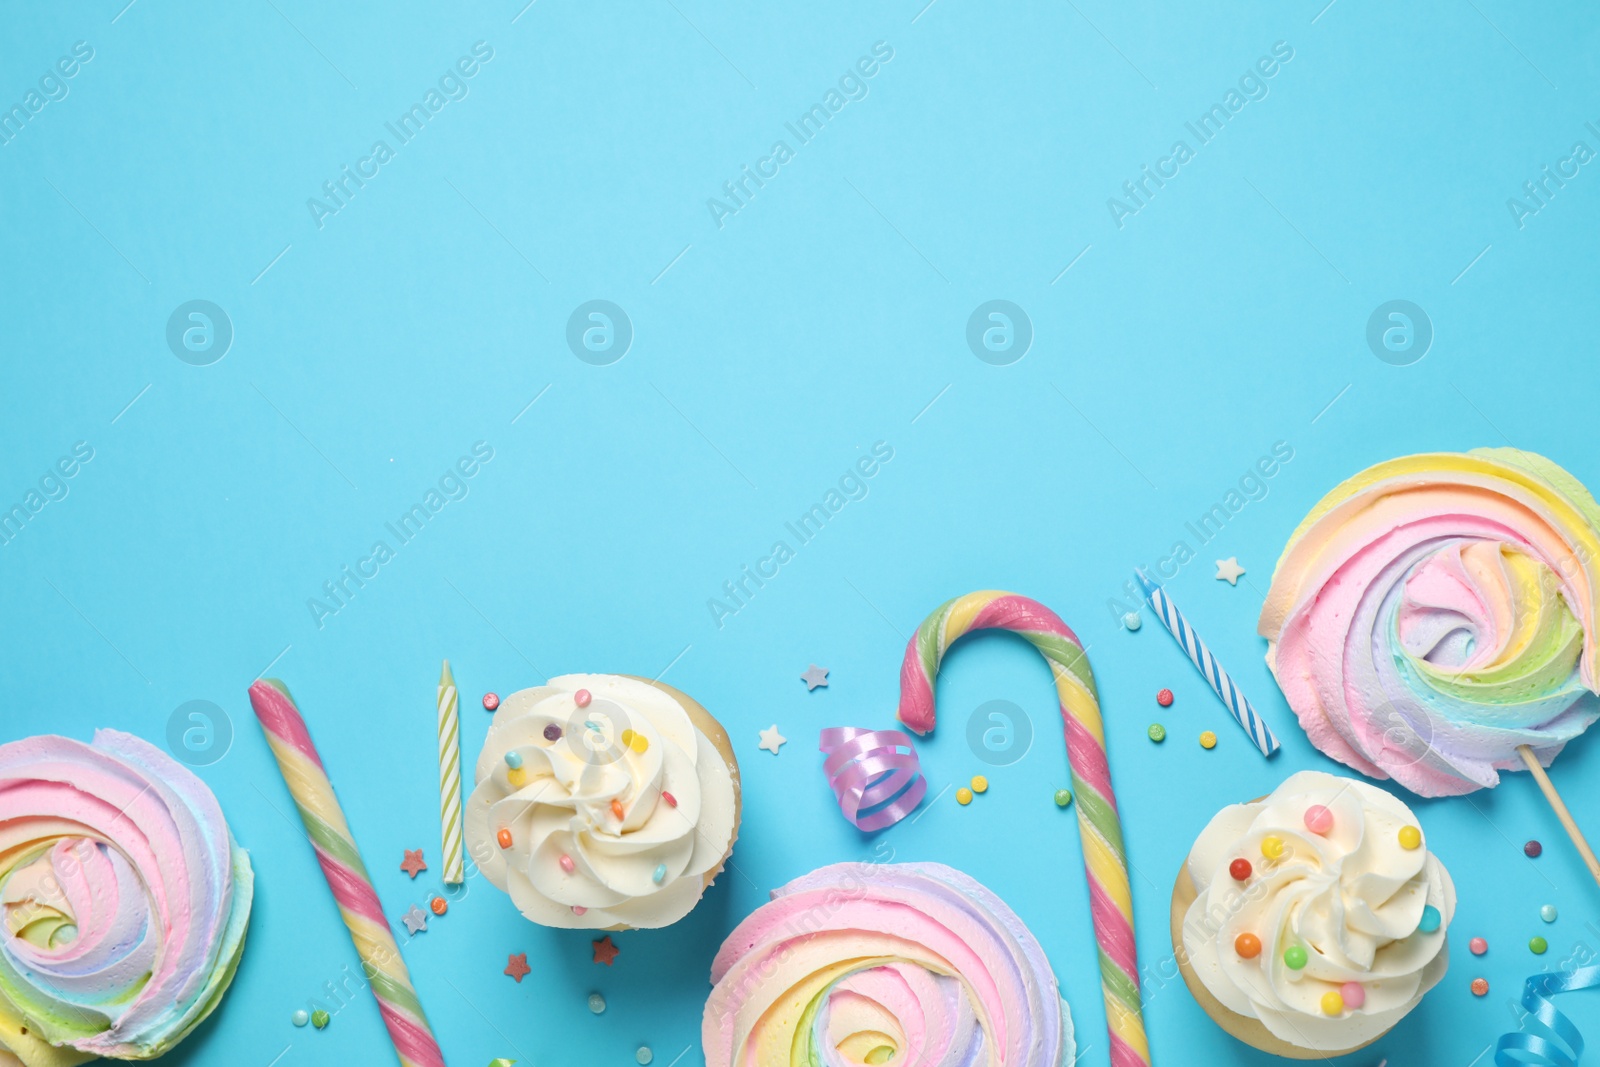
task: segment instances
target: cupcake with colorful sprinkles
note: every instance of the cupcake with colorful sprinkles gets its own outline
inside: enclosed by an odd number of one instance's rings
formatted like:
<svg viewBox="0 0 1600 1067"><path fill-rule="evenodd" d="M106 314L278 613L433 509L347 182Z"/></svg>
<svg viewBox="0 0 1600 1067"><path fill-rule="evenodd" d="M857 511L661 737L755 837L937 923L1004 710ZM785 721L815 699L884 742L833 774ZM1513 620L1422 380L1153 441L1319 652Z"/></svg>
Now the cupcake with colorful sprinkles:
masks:
<svg viewBox="0 0 1600 1067"><path fill-rule="evenodd" d="M728 860L741 820L740 772L727 732L698 702L668 685L631 676L584 674L551 678L545 685L516 692L500 701L476 767L476 785L465 809L465 838L470 856L489 881L506 892L525 917L544 926L587 929L657 928L672 924L692 910Z"/></svg>
<svg viewBox="0 0 1600 1067"><path fill-rule="evenodd" d="M1262 1051L1297 1059L1327 1058L1354 1051L1377 1040L1403 1019L1442 978L1448 965L1446 930L1455 910L1456 892L1447 871L1430 850L1414 813L1395 797L1363 782L1318 772L1300 772L1264 799L1223 809L1202 832L1177 880L1172 907L1172 940L1186 984L1210 1017L1236 1038Z"/></svg>

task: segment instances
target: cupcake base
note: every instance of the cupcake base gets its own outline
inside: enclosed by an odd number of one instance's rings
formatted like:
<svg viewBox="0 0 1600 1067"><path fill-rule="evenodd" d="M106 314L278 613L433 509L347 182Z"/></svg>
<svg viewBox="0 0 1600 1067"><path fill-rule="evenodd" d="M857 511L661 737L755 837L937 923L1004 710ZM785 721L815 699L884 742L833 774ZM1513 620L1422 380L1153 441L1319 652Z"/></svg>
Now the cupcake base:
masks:
<svg viewBox="0 0 1600 1067"><path fill-rule="evenodd" d="M1186 862L1179 872L1174 888L1171 909L1171 937L1179 969L1190 992L1208 1016L1229 1035L1258 1050L1286 1058L1302 1060L1327 1059L1348 1054L1369 1046L1382 1038L1386 1033L1348 1049L1321 1051L1295 1046L1273 1034L1259 1020L1241 1015L1222 1005L1208 990L1191 967L1184 947L1183 925L1191 906L1198 897L1198 891L1190 877Z"/></svg>

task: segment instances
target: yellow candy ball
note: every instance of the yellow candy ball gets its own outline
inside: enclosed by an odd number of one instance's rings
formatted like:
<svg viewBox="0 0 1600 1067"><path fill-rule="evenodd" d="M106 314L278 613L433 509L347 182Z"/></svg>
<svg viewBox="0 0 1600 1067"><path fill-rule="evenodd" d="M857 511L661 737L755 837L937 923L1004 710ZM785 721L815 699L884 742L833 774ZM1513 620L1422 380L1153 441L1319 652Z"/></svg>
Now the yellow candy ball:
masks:
<svg viewBox="0 0 1600 1067"><path fill-rule="evenodd" d="M976 775L971 780L971 788L972 792L980 794L986 792L989 786L988 778L982 775Z"/></svg>
<svg viewBox="0 0 1600 1067"><path fill-rule="evenodd" d="M1285 850L1285 844L1281 838L1269 835L1263 838L1260 847L1262 855L1268 859L1276 859L1281 858Z"/></svg>
<svg viewBox="0 0 1600 1067"><path fill-rule="evenodd" d="M634 732L628 746L636 753L642 754L648 750L649 746L649 742L647 737L641 733Z"/></svg>
<svg viewBox="0 0 1600 1067"><path fill-rule="evenodd" d="M1217 738L1215 733L1211 731L1204 731L1200 736L1199 741L1200 745L1207 750L1212 749L1217 745Z"/></svg>
<svg viewBox="0 0 1600 1067"><path fill-rule="evenodd" d="M1400 829L1398 833L1399 843L1403 849L1414 850L1420 847L1422 840L1421 830L1417 827L1408 825Z"/></svg>
<svg viewBox="0 0 1600 1067"><path fill-rule="evenodd" d="M624 729L620 736L620 742L625 747L631 747L635 734L632 729Z"/></svg>
<svg viewBox="0 0 1600 1067"><path fill-rule="evenodd" d="M521 767L508 769L507 778L510 785L516 789L520 789L527 784L527 773L525 769Z"/></svg>
<svg viewBox="0 0 1600 1067"><path fill-rule="evenodd" d="M968 788L962 787L957 790L956 795L956 799L958 803L964 806L970 804L973 798L973 793Z"/></svg>
<svg viewBox="0 0 1600 1067"><path fill-rule="evenodd" d="M1330 991L1322 995L1320 1004L1322 1011L1329 1016L1338 1016L1343 1013L1345 1006L1344 999L1339 991Z"/></svg>

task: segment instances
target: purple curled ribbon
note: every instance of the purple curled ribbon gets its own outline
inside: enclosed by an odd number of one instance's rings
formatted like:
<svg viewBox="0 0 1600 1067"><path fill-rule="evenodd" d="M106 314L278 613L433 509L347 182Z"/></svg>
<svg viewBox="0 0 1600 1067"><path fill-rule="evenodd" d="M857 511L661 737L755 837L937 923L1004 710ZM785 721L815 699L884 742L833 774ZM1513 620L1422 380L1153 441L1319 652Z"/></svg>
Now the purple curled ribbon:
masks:
<svg viewBox="0 0 1600 1067"><path fill-rule="evenodd" d="M1530 1014L1529 1022L1536 1032L1523 1031L1502 1036L1497 1045L1495 1060L1497 1067L1578 1067L1584 1047L1584 1041L1575 1024L1555 1008L1549 998L1557 994L1600 987L1600 966L1590 966L1567 972L1547 972L1527 978L1521 1004Z"/></svg>
<svg viewBox="0 0 1600 1067"><path fill-rule="evenodd" d="M824 770L844 817L860 830L873 831L893 825L913 812L926 794L927 784L910 735L896 730L875 731L852 727L835 727L821 731L819 748L827 757Z"/></svg>

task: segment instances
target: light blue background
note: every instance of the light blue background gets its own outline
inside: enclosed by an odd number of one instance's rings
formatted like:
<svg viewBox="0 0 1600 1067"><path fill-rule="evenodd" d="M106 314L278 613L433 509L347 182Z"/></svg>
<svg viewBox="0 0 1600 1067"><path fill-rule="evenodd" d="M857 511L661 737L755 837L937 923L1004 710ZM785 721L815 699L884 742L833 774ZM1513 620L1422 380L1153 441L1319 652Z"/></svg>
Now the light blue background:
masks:
<svg viewBox="0 0 1600 1067"><path fill-rule="evenodd" d="M1088 1065L1108 1062L1075 820L1049 800L1067 775L1046 668L1020 641L978 638L951 663L940 689L943 726L921 752L936 791L983 769L963 740L967 716L987 699L1013 700L1033 719L1034 748L965 810L948 793L916 822L864 839L831 811L814 739L824 725L890 723L904 638L944 598L979 587L1013 588L1055 607L1091 646L1129 842L1150 1033L1157 1064L1269 1062L1212 1026L1170 971L1166 905L1179 862L1213 811L1326 761L1310 749L1266 671L1254 623L1278 550L1301 515L1343 476L1399 453L1510 443L1544 453L1600 486L1594 438L1597 190L1589 165L1519 230L1505 202L1600 120L1592 9L1488 0L1194 5L887 0L744 6L664 0L335 7L285 0L109 3L8 10L0 45L0 100L9 108L79 39L95 56L0 153L0 501L14 503L80 439L95 457L1 554L3 738L114 726L160 742L177 706L210 699L232 716L232 750L202 771L256 862L259 894L245 961L223 1009L169 1061L180 1065L385 1063L387 1038L364 993L321 1034L288 1023L355 959L250 713L244 690L269 664L302 703L391 917L439 889L432 691L443 655L456 665L468 766L488 725L475 699L576 670L665 674L728 724L745 770L745 828L731 868L690 919L667 931L623 934L614 968L590 963L589 935L534 928L478 880L405 954L451 1063L623 1064L646 1042L660 1063L699 1063L698 1021L714 947L775 886L824 862L881 855L952 862L993 887L1038 933L1073 1003ZM1461 894L1447 979L1387 1041L1344 1062L1466 1066L1508 1028L1522 976L1600 944L1595 889L1525 774L1490 793L1417 807ZM1285 741L1275 761L1260 758L1158 626L1121 633L1107 607L1135 565L1150 566L1278 440L1295 455L1169 588ZM316 626L306 604L478 440L495 459L337 615ZM480 39L494 59L321 230L305 204ZM720 230L705 205L880 40L895 52L868 87ZM1295 51L1267 88L1120 230L1105 202L1158 158L1278 40ZM706 605L880 439L895 458L737 614L716 627ZM995 297L1022 305L1036 333L1025 359L1004 368L980 362L963 340L971 309ZM577 360L563 339L572 309L596 297L625 307L636 333L625 359L601 368ZM1424 307L1436 337L1421 363L1391 367L1365 345L1368 314L1396 297ZM195 368L166 348L167 317L191 298L225 307L236 334L222 361ZM1554 776L1581 819L1600 830L1600 753L1591 737L1561 757ZM1212 579L1212 559L1236 555L1249 572L1236 589ZM397 868L404 848L424 847L433 869L411 883ZM778 757L756 750L757 730L775 722L791 741ZM519 985L501 974L508 952L526 952L536 973ZM811 661L832 668L832 685L808 694L797 676Z"/></svg>

